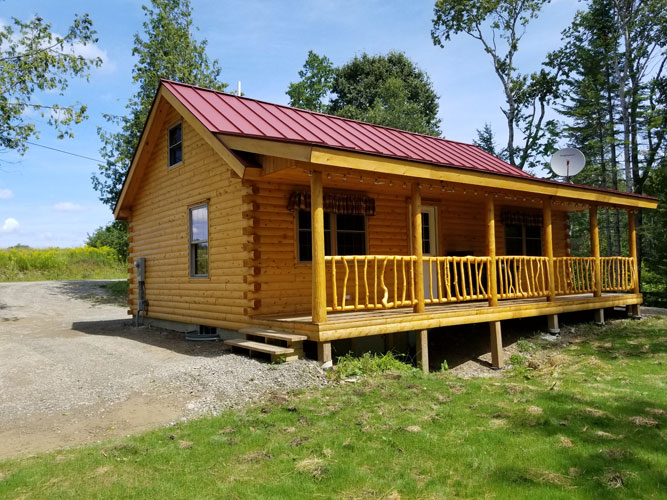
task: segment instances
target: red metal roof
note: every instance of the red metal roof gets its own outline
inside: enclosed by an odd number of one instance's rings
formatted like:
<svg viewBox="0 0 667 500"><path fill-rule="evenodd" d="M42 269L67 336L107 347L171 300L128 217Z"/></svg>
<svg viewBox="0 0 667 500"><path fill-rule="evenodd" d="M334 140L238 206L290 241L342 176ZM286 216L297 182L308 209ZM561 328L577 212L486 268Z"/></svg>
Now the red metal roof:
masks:
<svg viewBox="0 0 667 500"><path fill-rule="evenodd" d="M230 134L249 137L315 145L445 166L450 166L532 179L533 176L503 161L473 145L399 130L338 117L260 101L175 82L163 80L162 84L173 94L213 133Z"/></svg>

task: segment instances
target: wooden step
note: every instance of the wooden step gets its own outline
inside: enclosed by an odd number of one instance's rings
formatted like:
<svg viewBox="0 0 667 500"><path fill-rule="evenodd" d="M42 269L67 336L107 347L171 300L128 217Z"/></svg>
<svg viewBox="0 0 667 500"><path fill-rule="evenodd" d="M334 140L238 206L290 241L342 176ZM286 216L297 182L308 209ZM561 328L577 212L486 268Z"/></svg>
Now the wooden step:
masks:
<svg viewBox="0 0 667 500"><path fill-rule="evenodd" d="M296 360L299 356L297 352L290 347L284 347L243 339L230 339L224 341L224 344L234 347L246 349L250 351L255 351L270 354L272 362L281 359L288 361Z"/></svg>
<svg viewBox="0 0 667 500"><path fill-rule="evenodd" d="M280 340L290 343L295 342L299 342L303 341L308 340L308 337L303 335L299 335L276 331L272 330L257 328L249 328L238 331L240 333L246 335L260 336L262 337Z"/></svg>

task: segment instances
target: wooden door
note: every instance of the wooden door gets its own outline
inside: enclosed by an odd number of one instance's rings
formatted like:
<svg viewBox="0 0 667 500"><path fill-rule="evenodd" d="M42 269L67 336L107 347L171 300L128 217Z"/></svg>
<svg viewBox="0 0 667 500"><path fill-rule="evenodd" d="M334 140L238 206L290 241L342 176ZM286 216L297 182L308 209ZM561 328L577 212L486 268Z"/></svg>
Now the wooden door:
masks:
<svg viewBox="0 0 667 500"><path fill-rule="evenodd" d="M424 264L424 295L426 299L439 299L439 294L437 276L437 265L431 264L429 273L429 263L427 257L438 257L437 244L437 211L435 206L422 206L422 252L425 259ZM432 298L431 295L431 286L432 288Z"/></svg>

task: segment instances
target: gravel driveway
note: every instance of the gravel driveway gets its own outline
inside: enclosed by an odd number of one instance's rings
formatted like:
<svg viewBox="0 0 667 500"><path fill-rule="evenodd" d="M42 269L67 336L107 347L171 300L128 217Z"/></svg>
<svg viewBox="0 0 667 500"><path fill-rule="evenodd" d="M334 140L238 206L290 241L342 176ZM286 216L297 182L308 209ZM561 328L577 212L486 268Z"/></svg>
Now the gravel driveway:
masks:
<svg viewBox="0 0 667 500"><path fill-rule="evenodd" d="M228 353L219 342L196 343L183 340L183 334L153 329L134 328L125 308L111 304L100 281L0 283L0 457L31 453L119 436L203 414L213 414L225 409L244 405L270 390L280 392L326 384L326 378L315 362L304 361L275 365Z"/></svg>

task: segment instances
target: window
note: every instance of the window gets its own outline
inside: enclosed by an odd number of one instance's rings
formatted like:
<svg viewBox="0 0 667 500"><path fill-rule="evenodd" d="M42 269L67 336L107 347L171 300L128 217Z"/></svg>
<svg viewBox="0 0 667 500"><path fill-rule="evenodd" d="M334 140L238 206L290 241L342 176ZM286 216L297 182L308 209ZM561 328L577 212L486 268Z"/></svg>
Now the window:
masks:
<svg viewBox="0 0 667 500"><path fill-rule="evenodd" d="M542 256L541 231L541 227L532 225L518 224L505 224L506 255L517 255L538 256Z"/></svg>
<svg viewBox="0 0 667 500"><path fill-rule="evenodd" d="M182 152L182 125L179 123L168 130L168 164L170 168L182 162L183 157Z"/></svg>
<svg viewBox="0 0 667 500"><path fill-rule="evenodd" d="M332 249L335 249L335 255L366 255L366 223L364 215L349 215L324 213L325 255L333 255ZM298 210L298 261L303 262L312 262L311 212L303 210Z"/></svg>
<svg viewBox="0 0 667 500"><path fill-rule="evenodd" d="M208 232L208 205L204 204L189 208L190 258L190 277L207 277L209 270L209 255Z"/></svg>

